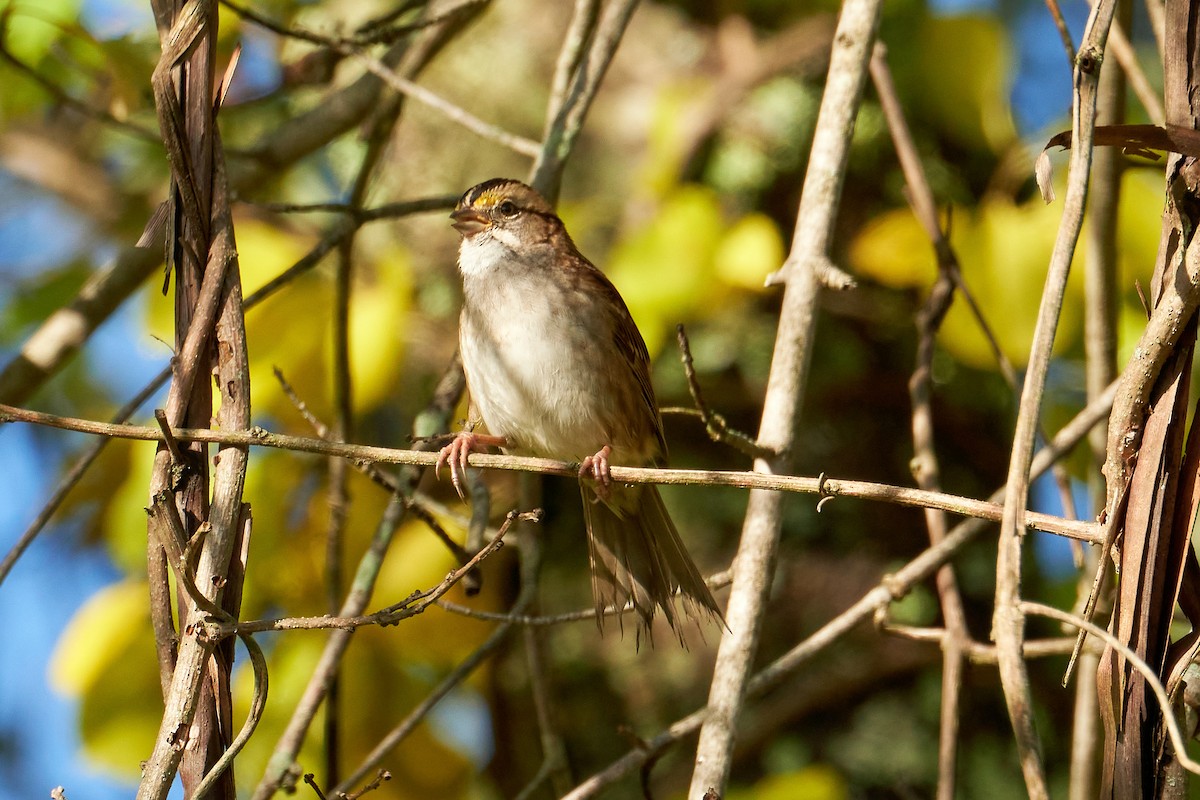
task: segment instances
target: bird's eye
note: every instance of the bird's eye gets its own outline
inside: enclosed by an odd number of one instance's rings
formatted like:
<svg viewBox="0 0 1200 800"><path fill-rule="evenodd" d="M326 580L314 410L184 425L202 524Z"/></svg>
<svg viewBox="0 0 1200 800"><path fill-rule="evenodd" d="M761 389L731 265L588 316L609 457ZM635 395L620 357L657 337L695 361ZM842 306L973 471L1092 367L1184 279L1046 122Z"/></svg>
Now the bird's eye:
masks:
<svg viewBox="0 0 1200 800"><path fill-rule="evenodd" d="M510 200L505 200L498 205L497 209L500 214L506 217L515 217L518 213L518 209L515 203Z"/></svg>

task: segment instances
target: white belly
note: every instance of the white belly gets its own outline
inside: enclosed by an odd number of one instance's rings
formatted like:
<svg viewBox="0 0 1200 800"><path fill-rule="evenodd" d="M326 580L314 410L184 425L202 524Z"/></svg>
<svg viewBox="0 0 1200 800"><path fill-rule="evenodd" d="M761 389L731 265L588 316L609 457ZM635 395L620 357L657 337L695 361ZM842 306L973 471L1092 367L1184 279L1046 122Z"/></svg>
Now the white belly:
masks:
<svg viewBox="0 0 1200 800"><path fill-rule="evenodd" d="M614 412L605 401L612 391L603 386L597 371L602 344L595 341L550 298L545 295L514 298L493 297L490 310L463 313L459 344L473 402L491 433L507 437L514 444L510 449L539 456L579 461L613 440L610 420ZM510 290L503 294L525 294Z"/></svg>

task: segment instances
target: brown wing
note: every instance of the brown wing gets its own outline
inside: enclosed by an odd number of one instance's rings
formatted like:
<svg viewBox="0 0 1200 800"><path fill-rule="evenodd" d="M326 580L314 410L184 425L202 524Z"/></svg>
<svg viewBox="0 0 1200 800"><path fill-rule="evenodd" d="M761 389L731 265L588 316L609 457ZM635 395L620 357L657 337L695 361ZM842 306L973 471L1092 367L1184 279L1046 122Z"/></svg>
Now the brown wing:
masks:
<svg viewBox="0 0 1200 800"><path fill-rule="evenodd" d="M659 457L655 459L655 463L665 463L667 451L662 422L650 376L650 360L647 348L643 339L622 299L617 295L622 314L614 330L614 343L618 350L628 363L631 371L637 380L644 408L650 422L659 447Z"/></svg>
<svg viewBox="0 0 1200 800"><path fill-rule="evenodd" d="M652 460L657 464L665 463L667 452L662 423L650 376L650 357L645 343L622 297L606 275L580 255L577 262L583 277L593 283L596 297L603 297L603 303L613 312L613 344L628 368L628 372L637 383L639 407L631 410L642 420L657 442L657 456Z"/></svg>

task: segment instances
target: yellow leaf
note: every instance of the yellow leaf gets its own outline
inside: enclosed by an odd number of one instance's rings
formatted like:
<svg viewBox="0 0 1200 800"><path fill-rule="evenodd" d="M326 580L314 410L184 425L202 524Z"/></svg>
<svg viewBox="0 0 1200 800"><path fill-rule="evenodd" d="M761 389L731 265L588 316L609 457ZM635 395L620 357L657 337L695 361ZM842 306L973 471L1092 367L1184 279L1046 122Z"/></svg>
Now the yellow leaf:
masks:
<svg viewBox="0 0 1200 800"><path fill-rule="evenodd" d="M952 242L959 256L964 281L977 301L1002 351L1014 365L1020 366L1027 362L1048 265L1061 215L1061 208L1046 206L1037 198L1016 206L1006 199L992 198L984 202L968 221L956 215L952 235ZM986 337L965 302L954 302L939 333L939 343L961 360L978 368L995 369L996 361ZM1055 342L1056 353L1078 342L1082 280L1081 271L1073 268Z"/></svg>
<svg viewBox="0 0 1200 800"><path fill-rule="evenodd" d="M703 306L709 300L715 288L712 281L714 255L724 227L717 197L711 190L696 186L682 186L664 200L658 212L645 226L616 245L609 259L609 275L622 294L652 353L656 351L669 331L679 321L688 317L693 309Z"/></svg>
<svg viewBox="0 0 1200 800"><path fill-rule="evenodd" d="M831 767L820 764L813 764L793 772L771 775L759 780L752 789L732 789L728 794L728 800L844 800L850 796L844 779Z"/></svg>
<svg viewBox="0 0 1200 800"><path fill-rule="evenodd" d="M884 285L895 288L931 285L936 275L936 259L927 235L909 209L897 209L883 214L869 222L853 241L849 250L849 260L856 274L873 279Z"/></svg>
<svg viewBox="0 0 1200 800"><path fill-rule="evenodd" d="M77 697L91 688L106 665L142 632L147 614L148 590L145 583L127 580L104 588L92 595L80 608L60 635L50 666L50 683L55 690L67 696Z"/></svg>
<svg viewBox="0 0 1200 800"><path fill-rule="evenodd" d="M958 257L964 282L979 306L1002 352L1018 367L1027 361L1046 273L1061 219L1061 204L1046 206L1036 197L1018 205L1002 197L988 197L973 210L954 213L950 241ZM865 227L849 248L850 260L857 273L896 288L929 287L936 273L932 249L922 229L908 210L898 210L886 213ZM1136 266L1145 269L1153 263L1159 205L1139 178L1127 177L1122 205L1122 274ZM996 369L994 352L968 304L958 299L952 304L939 333L939 343L958 359L979 368ZM1079 342L1082 307L1082 259L1086 238L1080 239L1055 340L1055 352L1062 352ZM1132 289L1132 280L1123 279L1123 285Z"/></svg>
<svg viewBox="0 0 1200 800"><path fill-rule="evenodd" d="M718 245L714 258L717 276L726 283L735 287L753 290L761 290L766 277L782 265L784 248L780 234L774 223L765 214L753 213L739 219L726 233Z"/></svg>
<svg viewBox="0 0 1200 800"><path fill-rule="evenodd" d="M372 410L386 399L393 389L403 365L407 320L412 298L411 266L406 252L394 247L366 274L359 274L352 294L350 328L350 359L355 392L354 400L357 411Z"/></svg>
<svg viewBox="0 0 1200 800"><path fill-rule="evenodd" d="M113 441L108 448L124 451L121 455L123 471L120 482L103 501L104 505L99 519L104 541L114 562L128 574L144 574L146 561L146 546L147 524L145 509L149 504L149 487L156 445L152 442ZM105 453L104 459L111 458Z"/></svg>
<svg viewBox="0 0 1200 800"><path fill-rule="evenodd" d="M161 703L146 700L160 696L156 659L145 657L155 651L147 611L148 588L144 582L128 580L102 589L91 597L76 613L59 638L50 666L50 682L55 690L80 699L79 722L84 754L91 765L108 773L128 779L136 776L137 763L151 748L161 715Z"/></svg>
<svg viewBox="0 0 1200 800"><path fill-rule="evenodd" d="M922 45L918 50L917 74L923 77L923 89L913 99L920 112L932 118L933 122L971 149L984 144L997 153L1012 142L1016 135L1009 97L1011 74L1009 43L1003 28L994 18L977 15L948 16L932 15L925 19L925 30L919 33Z"/></svg>

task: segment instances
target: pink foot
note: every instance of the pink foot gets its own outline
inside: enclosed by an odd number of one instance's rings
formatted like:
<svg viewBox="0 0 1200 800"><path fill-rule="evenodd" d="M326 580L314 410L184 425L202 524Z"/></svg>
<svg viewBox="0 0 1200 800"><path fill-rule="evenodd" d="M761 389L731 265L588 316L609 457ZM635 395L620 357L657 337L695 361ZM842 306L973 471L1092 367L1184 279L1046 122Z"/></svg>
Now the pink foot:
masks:
<svg viewBox="0 0 1200 800"><path fill-rule="evenodd" d="M610 445L605 445L595 454L584 459L581 463L579 470L579 478L583 479L590 476L594 478L596 482L595 490L598 497L602 500L607 501L611 494L611 481L609 465L609 458L612 452Z"/></svg>
<svg viewBox="0 0 1200 800"><path fill-rule="evenodd" d="M503 446L507 444L505 437L479 434L464 431L458 433L451 442L440 450L435 466L435 474L440 480L440 471L443 466L449 465L452 483L459 497L466 501L463 485L470 452L482 452L487 446Z"/></svg>

